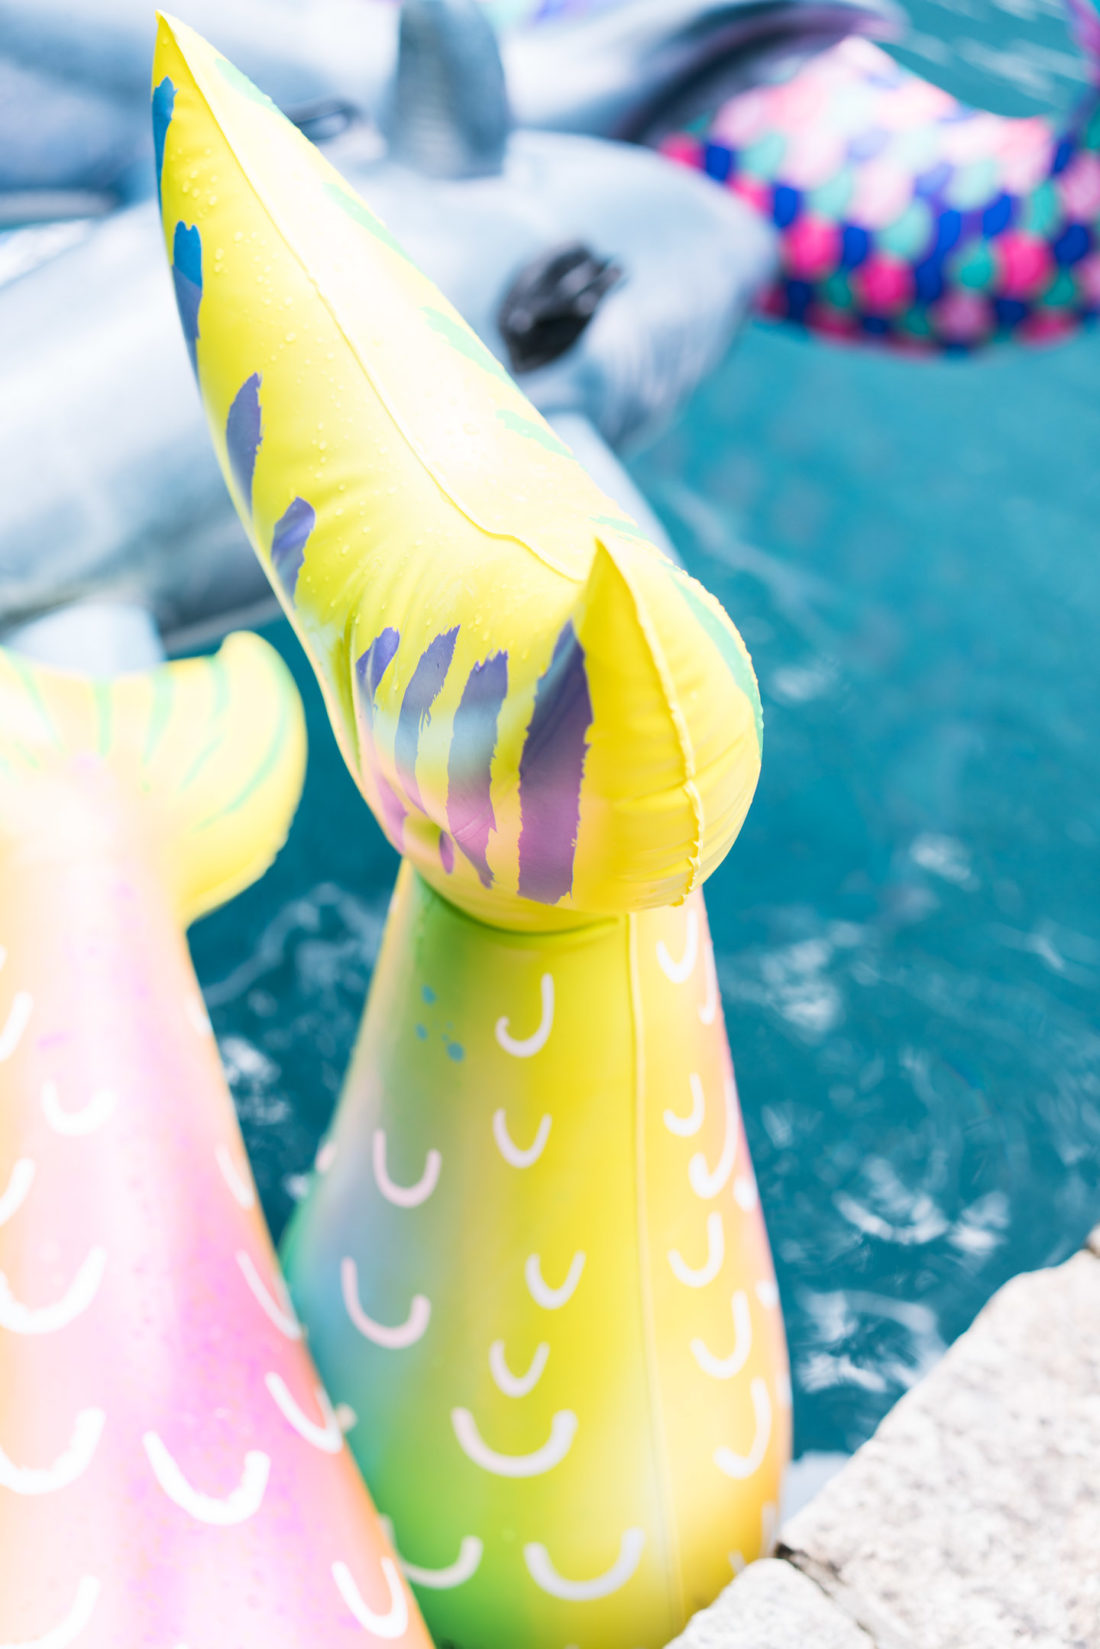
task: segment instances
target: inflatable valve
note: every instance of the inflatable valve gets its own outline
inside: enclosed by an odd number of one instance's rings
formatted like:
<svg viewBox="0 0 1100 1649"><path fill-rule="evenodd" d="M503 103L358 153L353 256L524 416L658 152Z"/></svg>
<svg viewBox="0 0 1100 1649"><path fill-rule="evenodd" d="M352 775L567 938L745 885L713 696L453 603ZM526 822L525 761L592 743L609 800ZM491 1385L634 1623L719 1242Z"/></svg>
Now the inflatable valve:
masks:
<svg viewBox="0 0 1100 1649"><path fill-rule="evenodd" d="M283 841L301 788L305 750L303 715L291 678L273 650L252 635L231 636L217 655L98 680L0 652L0 1600L0 1644L142 1649L216 1641L246 1649L388 1642L428 1649L428 1640L353 1464L280 1278L182 930L260 876Z"/></svg>
<svg viewBox="0 0 1100 1649"><path fill-rule="evenodd" d="M403 861L358 1047L314 1187L291 1227L286 1254L290 1284L331 1395L360 1416L349 1437L438 1641L478 1649L657 1649L747 1561L769 1547L789 1441L789 1382L776 1286L743 1131L699 885L728 851L748 808L760 768L761 705L745 646L717 600L658 551L597 485L361 199L233 66L182 25L162 19L153 78L166 247L213 442L244 525L316 670L347 765Z"/></svg>

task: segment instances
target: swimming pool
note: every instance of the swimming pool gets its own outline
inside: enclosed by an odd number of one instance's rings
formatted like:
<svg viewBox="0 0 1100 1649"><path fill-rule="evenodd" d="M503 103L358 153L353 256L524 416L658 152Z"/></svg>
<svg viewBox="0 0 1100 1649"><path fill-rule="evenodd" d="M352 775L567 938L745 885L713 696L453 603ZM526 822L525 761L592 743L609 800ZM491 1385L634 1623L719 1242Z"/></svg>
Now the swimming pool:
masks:
<svg viewBox="0 0 1100 1649"><path fill-rule="evenodd" d="M837 349L756 326L675 426L634 468L692 569L725 601L753 652L767 714L763 781L741 838L708 889L720 979L745 1116L778 1267L793 1357L797 1450L851 1449L1011 1273L1064 1258L1100 1214L1100 754L1100 579L1096 571L1100 513L1100 333L1043 352L920 364ZM194 929L192 943L270 1219L281 1229L334 1103L359 1015L397 863L342 769L315 689L285 625L266 632L292 664L308 704L312 744L308 789L287 849L262 884ZM1065 104L1081 84L1057 11L1034 0L911 8L917 33L905 61L957 92L1008 113Z"/></svg>

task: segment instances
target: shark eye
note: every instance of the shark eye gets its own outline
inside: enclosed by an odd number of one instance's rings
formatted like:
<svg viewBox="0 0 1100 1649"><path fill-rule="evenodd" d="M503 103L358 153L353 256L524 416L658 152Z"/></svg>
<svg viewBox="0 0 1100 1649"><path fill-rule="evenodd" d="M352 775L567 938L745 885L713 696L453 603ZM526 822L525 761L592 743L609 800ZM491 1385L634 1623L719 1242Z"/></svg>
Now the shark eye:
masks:
<svg viewBox="0 0 1100 1649"><path fill-rule="evenodd" d="M605 295L623 278L622 270L609 259L599 257L580 243L572 243L544 252L521 270L502 300L498 320L513 371L520 373L548 365L567 351L588 325Z"/></svg>
<svg viewBox="0 0 1100 1649"><path fill-rule="evenodd" d="M311 142L322 144L338 137L360 118L356 107L342 98L322 98L290 108L287 112L288 117Z"/></svg>

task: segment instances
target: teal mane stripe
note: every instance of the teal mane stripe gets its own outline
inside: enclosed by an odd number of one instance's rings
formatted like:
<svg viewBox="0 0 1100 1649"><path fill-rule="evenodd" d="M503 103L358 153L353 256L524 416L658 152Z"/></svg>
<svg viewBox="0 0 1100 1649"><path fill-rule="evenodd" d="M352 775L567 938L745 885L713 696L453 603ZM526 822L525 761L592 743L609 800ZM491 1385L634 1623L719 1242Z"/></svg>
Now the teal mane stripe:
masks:
<svg viewBox="0 0 1100 1649"><path fill-rule="evenodd" d="M276 766L281 753L290 719L291 697L280 679L279 688L280 712L276 727L262 760L248 781L232 800L195 826L196 832L204 830L239 809L261 786Z"/></svg>
<svg viewBox="0 0 1100 1649"><path fill-rule="evenodd" d="M153 696L146 742L142 760L144 766L149 764L170 719L175 689L174 673L169 669L160 669L155 674Z"/></svg>
<svg viewBox="0 0 1100 1649"><path fill-rule="evenodd" d="M763 735L763 716L758 687L749 661L732 630L727 628L705 599L698 593L688 575L683 575L676 580L677 586L697 619L718 650L740 689L744 694L752 707L758 749L762 755Z"/></svg>
<svg viewBox="0 0 1100 1649"><path fill-rule="evenodd" d="M61 746L64 742L50 714L42 695L34 670L22 656L15 652L9 652L8 657L21 679L29 698L35 707L46 729L56 744Z"/></svg>
<svg viewBox="0 0 1100 1649"><path fill-rule="evenodd" d="M110 750L113 715L113 683L109 680L96 680L93 684L93 692L96 705L98 724L98 751L101 757L106 758Z"/></svg>

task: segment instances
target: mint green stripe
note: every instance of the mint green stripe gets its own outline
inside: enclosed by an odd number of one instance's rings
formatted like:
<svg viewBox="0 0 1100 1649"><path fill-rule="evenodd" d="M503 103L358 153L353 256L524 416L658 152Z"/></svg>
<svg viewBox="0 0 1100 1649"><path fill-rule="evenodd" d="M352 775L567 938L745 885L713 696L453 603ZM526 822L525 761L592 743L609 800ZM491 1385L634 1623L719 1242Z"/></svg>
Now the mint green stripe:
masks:
<svg viewBox="0 0 1100 1649"><path fill-rule="evenodd" d="M219 733L213 737L197 755L179 783L178 788L178 793L185 791L193 782L211 756L223 744L222 735Z"/></svg>
<svg viewBox="0 0 1100 1649"><path fill-rule="evenodd" d="M106 757L110 749L113 715L112 683L108 681L98 680L92 684L98 719L98 749L101 756Z"/></svg>
<svg viewBox="0 0 1100 1649"><path fill-rule="evenodd" d="M17 653L9 652L8 657L19 675L30 699L38 712L43 723L56 744L63 745L63 740L48 710L40 689L35 672L25 659Z"/></svg>
<svg viewBox="0 0 1100 1649"><path fill-rule="evenodd" d="M149 763L170 719L175 687L174 673L170 667L165 666L158 669L155 676L153 699L143 760L145 766Z"/></svg>
<svg viewBox="0 0 1100 1649"><path fill-rule="evenodd" d="M352 220L365 229L392 251L409 262L408 254L384 224L370 210L362 201L336 182L325 182L324 191Z"/></svg>
<svg viewBox="0 0 1100 1649"><path fill-rule="evenodd" d="M677 583L693 613L717 648L739 687L751 703L758 747L762 755L763 731L762 707L757 685L748 659L734 636L696 591L686 577L678 578Z"/></svg>
<svg viewBox="0 0 1100 1649"><path fill-rule="evenodd" d="M570 450L549 428L510 409L502 408L496 411L496 418L511 431L536 442L549 451L559 456L572 457Z"/></svg>
<svg viewBox="0 0 1100 1649"><path fill-rule="evenodd" d="M421 312L431 328L461 354L489 373L508 382L512 381L502 365L481 341L463 324L431 306L422 306Z"/></svg>
<svg viewBox="0 0 1100 1649"><path fill-rule="evenodd" d="M215 730L210 740L197 755L177 787L180 793L190 786L210 757L221 746L224 736L221 726L229 700L229 687L228 674L217 658L209 660L208 669L214 675L214 699L210 714L211 723Z"/></svg>
<svg viewBox="0 0 1100 1649"><path fill-rule="evenodd" d="M281 706L279 719L270 744L261 763L246 784L231 801L201 822L195 829L201 831L237 810L248 800L263 783L277 764L285 738L290 717L291 697L281 682L279 686Z"/></svg>
<svg viewBox="0 0 1100 1649"><path fill-rule="evenodd" d="M612 528L622 535L648 543L652 542L648 534L643 531L637 524L624 517L601 515L590 518L596 526L604 526Z"/></svg>

